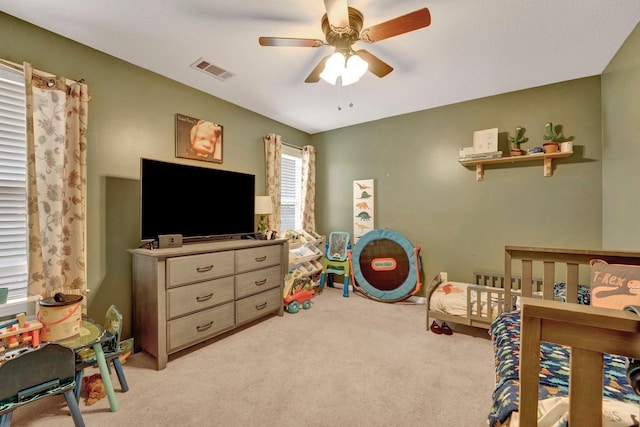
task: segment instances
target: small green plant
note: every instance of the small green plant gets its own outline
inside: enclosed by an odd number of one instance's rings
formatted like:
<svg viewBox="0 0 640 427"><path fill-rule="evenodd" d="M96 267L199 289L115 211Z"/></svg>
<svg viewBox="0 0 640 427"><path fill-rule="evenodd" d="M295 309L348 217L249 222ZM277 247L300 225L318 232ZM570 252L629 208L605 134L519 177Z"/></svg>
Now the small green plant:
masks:
<svg viewBox="0 0 640 427"><path fill-rule="evenodd" d="M562 130L562 125L553 126L552 122L545 123L545 129L547 134L543 136L544 140L552 142L563 142L567 140L564 136Z"/></svg>
<svg viewBox="0 0 640 427"><path fill-rule="evenodd" d="M509 136L508 139L512 149L519 149L520 144L525 143L529 139L524 137L524 132L525 134L526 129L520 126L517 126L515 130L515 135L513 136Z"/></svg>

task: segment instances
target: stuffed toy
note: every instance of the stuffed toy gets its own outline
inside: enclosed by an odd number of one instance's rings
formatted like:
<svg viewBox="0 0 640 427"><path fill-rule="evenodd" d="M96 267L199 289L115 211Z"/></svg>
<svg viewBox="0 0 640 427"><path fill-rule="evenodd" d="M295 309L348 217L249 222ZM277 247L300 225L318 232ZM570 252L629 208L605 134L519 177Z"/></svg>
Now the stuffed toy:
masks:
<svg viewBox="0 0 640 427"><path fill-rule="evenodd" d="M92 405L102 398L106 396L104 385L100 374L98 373L87 377L83 377L82 382L82 386L86 393L87 393L86 404L88 406Z"/></svg>

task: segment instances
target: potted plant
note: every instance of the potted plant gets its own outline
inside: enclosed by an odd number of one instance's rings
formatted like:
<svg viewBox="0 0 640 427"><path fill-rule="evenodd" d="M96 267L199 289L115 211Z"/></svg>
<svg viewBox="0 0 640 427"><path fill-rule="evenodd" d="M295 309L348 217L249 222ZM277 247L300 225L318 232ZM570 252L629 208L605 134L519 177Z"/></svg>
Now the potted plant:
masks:
<svg viewBox="0 0 640 427"><path fill-rule="evenodd" d="M526 129L518 125L515 130L515 134L513 137L509 135L508 140L511 146L510 151L510 156L519 156L524 154L524 150L520 149L520 144L524 143L529 139L524 137L524 132L525 134Z"/></svg>
<svg viewBox="0 0 640 427"><path fill-rule="evenodd" d="M563 135L562 129L562 125L556 125L554 128L553 123L549 122L545 124L545 129L547 134L542 137L546 141L543 145L544 153L554 153L559 151L559 144L567 139Z"/></svg>

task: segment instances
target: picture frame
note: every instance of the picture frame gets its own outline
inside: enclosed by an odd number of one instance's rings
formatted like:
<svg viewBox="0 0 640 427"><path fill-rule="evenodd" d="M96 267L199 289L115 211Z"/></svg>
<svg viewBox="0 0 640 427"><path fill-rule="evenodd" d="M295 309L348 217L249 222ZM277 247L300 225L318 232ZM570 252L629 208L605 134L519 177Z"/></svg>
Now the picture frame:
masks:
<svg viewBox="0 0 640 427"><path fill-rule="evenodd" d="M176 157L210 162L215 163L223 163L223 126L213 122L176 113L175 118L175 129L176 133L175 154Z"/></svg>

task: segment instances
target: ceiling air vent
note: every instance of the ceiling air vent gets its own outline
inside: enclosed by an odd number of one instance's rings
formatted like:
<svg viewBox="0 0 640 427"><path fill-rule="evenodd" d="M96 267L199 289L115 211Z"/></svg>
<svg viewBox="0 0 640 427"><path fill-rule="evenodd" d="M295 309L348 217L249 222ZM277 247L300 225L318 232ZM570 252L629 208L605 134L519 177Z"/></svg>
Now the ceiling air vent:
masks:
<svg viewBox="0 0 640 427"><path fill-rule="evenodd" d="M201 58L195 62L190 66L193 68L201 71L222 81L226 81L233 77L234 74Z"/></svg>

